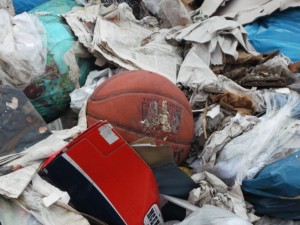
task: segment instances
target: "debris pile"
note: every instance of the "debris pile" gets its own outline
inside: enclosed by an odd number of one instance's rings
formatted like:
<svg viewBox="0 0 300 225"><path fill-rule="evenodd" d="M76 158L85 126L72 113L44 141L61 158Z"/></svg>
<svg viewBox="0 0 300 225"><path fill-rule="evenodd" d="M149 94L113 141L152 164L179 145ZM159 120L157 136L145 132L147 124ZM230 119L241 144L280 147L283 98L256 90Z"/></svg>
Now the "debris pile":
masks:
<svg viewBox="0 0 300 225"><path fill-rule="evenodd" d="M4 0L0 5L0 224L95 225L143 224L192 225L242 224L267 225L275 224L290 225L300 224L298 171L300 151L300 89L299 24L300 2L293 0L286 1L206 0L43 0Z"/></svg>

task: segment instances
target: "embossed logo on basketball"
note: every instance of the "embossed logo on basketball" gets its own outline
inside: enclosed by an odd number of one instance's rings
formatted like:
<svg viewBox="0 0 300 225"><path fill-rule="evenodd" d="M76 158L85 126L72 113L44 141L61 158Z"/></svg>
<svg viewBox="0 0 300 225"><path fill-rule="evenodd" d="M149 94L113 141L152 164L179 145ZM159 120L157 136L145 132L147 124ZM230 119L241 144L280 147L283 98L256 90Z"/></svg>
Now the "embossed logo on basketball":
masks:
<svg viewBox="0 0 300 225"><path fill-rule="evenodd" d="M161 132L173 134L177 133L180 127L181 111L182 110L180 106L171 103L166 100L162 100L158 98L143 98L142 105L142 120L141 122L143 126L148 133L155 132Z"/></svg>

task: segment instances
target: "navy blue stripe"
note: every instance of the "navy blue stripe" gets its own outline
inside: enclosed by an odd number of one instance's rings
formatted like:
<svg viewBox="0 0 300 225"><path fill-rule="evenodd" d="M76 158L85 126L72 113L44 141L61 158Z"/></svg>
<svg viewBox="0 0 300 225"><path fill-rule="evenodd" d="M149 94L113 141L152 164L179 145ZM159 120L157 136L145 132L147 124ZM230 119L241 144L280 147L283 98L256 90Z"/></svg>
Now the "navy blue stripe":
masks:
<svg viewBox="0 0 300 225"><path fill-rule="evenodd" d="M68 192L71 198L70 205L79 211L86 214L90 215L103 221L111 225L126 225L122 219L102 194L90 183L88 179L83 176L78 170L65 159L61 155L52 161L49 165L40 172L41 176L50 183L59 188L60 190Z"/></svg>

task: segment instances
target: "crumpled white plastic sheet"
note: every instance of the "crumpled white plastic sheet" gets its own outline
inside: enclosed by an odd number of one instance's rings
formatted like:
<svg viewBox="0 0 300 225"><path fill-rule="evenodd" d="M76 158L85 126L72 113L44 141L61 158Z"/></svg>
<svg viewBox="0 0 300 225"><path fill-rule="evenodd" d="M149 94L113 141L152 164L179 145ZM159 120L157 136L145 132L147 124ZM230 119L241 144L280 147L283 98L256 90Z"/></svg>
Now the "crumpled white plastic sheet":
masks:
<svg viewBox="0 0 300 225"><path fill-rule="evenodd" d="M234 214L227 210L213 206L209 205L205 205L205 206L196 211L192 213L181 222L179 223L174 223L177 225L251 225L251 223Z"/></svg>
<svg viewBox="0 0 300 225"><path fill-rule="evenodd" d="M87 79L85 85L78 89L76 89L71 93L70 94L71 100L70 107L74 112L79 113L80 110L83 106L85 102L94 91L96 87L100 85L105 80L113 75L113 71L108 68L100 71L94 70L96 71L92 71L88 74Z"/></svg>
<svg viewBox="0 0 300 225"><path fill-rule="evenodd" d="M267 216L263 216L257 223L254 224L257 225L300 225L300 221L287 220L283 220L276 218L272 218Z"/></svg>
<svg viewBox="0 0 300 225"><path fill-rule="evenodd" d="M242 192L239 185L234 185L230 190L225 183L214 175L210 173L205 171L205 172L194 174L192 178L198 185L199 183L199 188L196 188L191 191L189 195L189 202L197 206L202 207L205 205L211 205L228 210L234 213L244 219L248 221L249 219L247 215L246 205L243 196Z"/></svg>
<svg viewBox="0 0 300 225"><path fill-rule="evenodd" d="M221 179L229 175L230 173L237 181L240 185L244 179L252 179L263 167L288 155L299 149L300 143L300 95L294 91L290 94L284 94L268 91L264 95L267 107L266 114L259 119L262 121L258 123L252 130L237 137L232 140L224 147L220 153L215 166L217 172Z"/></svg>
<svg viewBox="0 0 300 225"><path fill-rule="evenodd" d="M32 81L34 77L44 74L45 70L47 54L47 39L46 32L43 26L36 16L24 13L11 17L6 10L0 9L0 27L1 31L0 36L0 82L5 85L13 86L19 88L23 88Z"/></svg>

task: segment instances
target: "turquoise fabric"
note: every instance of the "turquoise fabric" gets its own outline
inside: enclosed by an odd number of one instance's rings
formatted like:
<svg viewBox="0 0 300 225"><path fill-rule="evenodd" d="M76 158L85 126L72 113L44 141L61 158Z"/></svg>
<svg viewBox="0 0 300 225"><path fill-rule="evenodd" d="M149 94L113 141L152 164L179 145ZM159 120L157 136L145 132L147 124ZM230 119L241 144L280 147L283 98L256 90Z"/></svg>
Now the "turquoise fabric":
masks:
<svg viewBox="0 0 300 225"><path fill-rule="evenodd" d="M52 13L49 15L38 16L47 32L47 47L48 51L46 69L45 74L37 78L23 90L24 92L36 109L42 116L46 122L50 122L58 118L65 110L69 108L70 100L69 94L75 89L75 85L71 80L69 76L69 67L64 63L63 58L65 54L73 45L77 40L69 26L68 26L60 15L69 11L75 6L77 6L76 2L72 0L53 0L43 4L32 10L28 13L47 12ZM94 60L76 58L77 62L80 67L80 76L79 81L81 86L84 85L87 76L90 71L94 69Z"/></svg>

